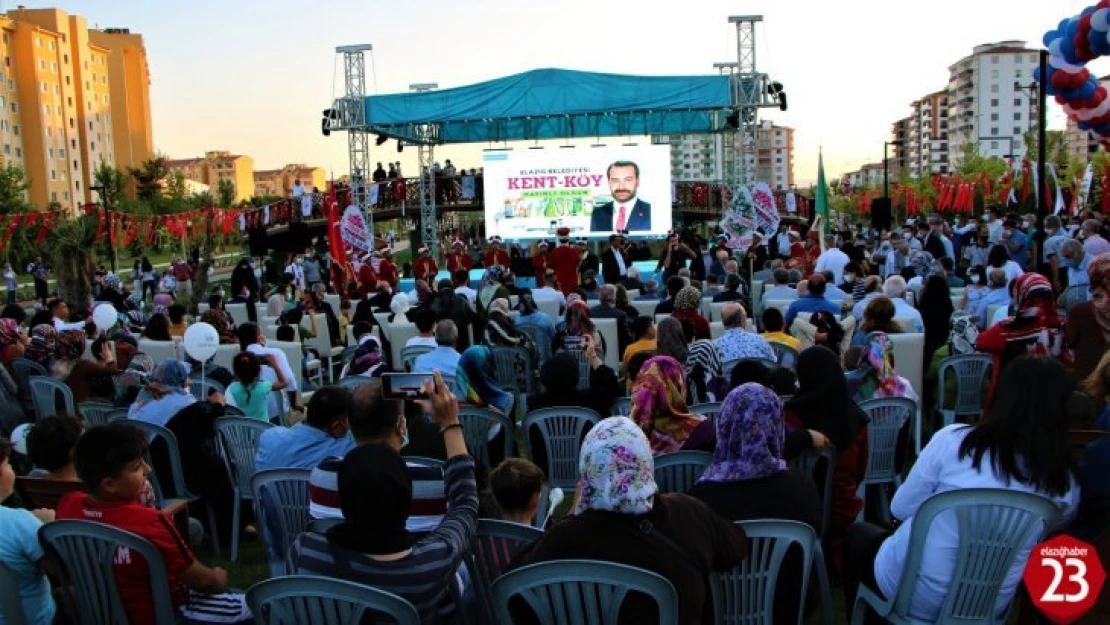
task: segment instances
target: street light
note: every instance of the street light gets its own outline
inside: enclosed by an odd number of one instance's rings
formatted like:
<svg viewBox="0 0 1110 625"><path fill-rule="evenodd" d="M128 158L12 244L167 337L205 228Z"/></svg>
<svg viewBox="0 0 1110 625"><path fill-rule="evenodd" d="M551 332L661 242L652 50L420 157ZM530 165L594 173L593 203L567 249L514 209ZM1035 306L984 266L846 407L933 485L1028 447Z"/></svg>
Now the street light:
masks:
<svg viewBox="0 0 1110 625"><path fill-rule="evenodd" d="M900 139L896 139L892 141L884 141L883 177L884 191L883 198L889 200L889 189L888 156L888 146L894 145L892 146L900 147L904 145L905 141Z"/></svg>

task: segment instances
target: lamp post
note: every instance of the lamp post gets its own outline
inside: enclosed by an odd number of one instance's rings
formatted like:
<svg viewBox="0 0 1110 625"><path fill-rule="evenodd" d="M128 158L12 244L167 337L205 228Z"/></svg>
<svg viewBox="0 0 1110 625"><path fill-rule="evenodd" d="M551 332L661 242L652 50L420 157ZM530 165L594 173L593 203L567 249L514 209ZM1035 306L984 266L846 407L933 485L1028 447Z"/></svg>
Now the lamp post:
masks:
<svg viewBox="0 0 1110 625"><path fill-rule="evenodd" d="M884 191L883 198L889 201L889 184L888 147L892 145L898 147L903 146L905 142L899 138L892 141L884 141L883 175L883 185Z"/></svg>

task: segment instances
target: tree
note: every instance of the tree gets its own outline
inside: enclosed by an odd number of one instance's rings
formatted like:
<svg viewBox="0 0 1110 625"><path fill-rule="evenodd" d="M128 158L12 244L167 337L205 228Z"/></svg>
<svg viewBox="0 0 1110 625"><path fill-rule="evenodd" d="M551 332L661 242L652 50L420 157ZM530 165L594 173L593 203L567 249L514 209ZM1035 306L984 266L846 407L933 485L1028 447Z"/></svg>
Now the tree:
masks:
<svg viewBox="0 0 1110 625"><path fill-rule="evenodd" d="M31 183L25 176L23 169L17 165L7 164L0 168L0 213L10 213L27 212L32 209L26 198L25 193Z"/></svg>
<svg viewBox="0 0 1110 625"><path fill-rule="evenodd" d="M235 202L236 190L234 185L229 179L221 178L218 183L217 188L217 196L219 200L219 207L225 208L232 207Z"/></svg>
<svg viewBox="0 0 1110 625"><path fill-rule="evenodd" d="M185 176L183 171L174 171L169 177L166 182L166 193L169 198L175 202L179 202L185 199L186 193Z"/></svg>
<svg viewBox="0 0 1110 625"><path fill-rule="evenodd" d="M977 143L969 142L962 145L960 159L956 171L957 175L968 177L977 177L981 174L986 174L987 179L993 181L1004 175L1009 168L1008 164L1003 158L985 156L981 154Z"/></svg>
<svg viewBox="0 0 1110 625"><path fill-rule="evenodd" d="M51 236L51 244L45 250L55 275L59 296L73 306L83 306L89 301L91 294L90 276L95 266L94 239L97 228L97 217L94 213L75 218L62 220Z"/></svg>
<svg viewBox="0 0 1110 625"><path fill-rule="evenodd" d="M140 168L130 168L129 173L136 181L137 192L138 198L155 206L161 197L162 185L169 172L165 157L159 155L141 163Z"/></svg>
<svg viewBox="0 0 1110 625"><path fill-rule="evenodd" d="M101 188L98 192L101 203L111 209L118 210L122 204L124 186L126 179L122 171L108 164L102 160L93 175L95 185Z"/></svg>

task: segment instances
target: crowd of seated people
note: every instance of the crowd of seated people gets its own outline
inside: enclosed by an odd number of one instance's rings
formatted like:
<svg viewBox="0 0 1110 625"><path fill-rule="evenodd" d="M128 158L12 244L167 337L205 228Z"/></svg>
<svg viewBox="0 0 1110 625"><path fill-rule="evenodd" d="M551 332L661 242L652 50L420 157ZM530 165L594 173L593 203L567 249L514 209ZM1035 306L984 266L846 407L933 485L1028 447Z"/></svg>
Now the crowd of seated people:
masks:
<svg viewBox="0 0 1110 625"><path fill-rule="evenodd" d="M473 545L479 518L492 516L529 526L554 518L533 542L505 557L504 571L561 559L608 560L659 573L678 590L680 623L711 622L715 605L702 578L735 567L748 556L748 542L739 520L779 519L803 522L821 536L829 568L852 608L859 583L887 599L904 583L918 584L910 615L935 620L949 584L955 527L940 518L928 536L922 576L901 578L914 514L931 495L972 487L1035 493L1053 501L1061 512L1050 532L1067 526L1095 541L1110 528L1110 494L1100 477L1110 465L1110 438L1092 442L1077 463L1067 437L1078 421L1106 430L1110 357L1085 355L1081 368L1071 352L1106 329L1110 258L1094 255L1086 261L1091 300L1060 315L1053 281L988 256L980 269L931 261L904 239L890 247L902 267L884 279L855 257L838 272L805 274L768 262L770 285L760 292L722 262L722 290L678 267L666 280L667 296L646 316L629 300L625 284L570 291L557 318L540 311L541 290L522 289L493 267L470 298L466 281L426 285L414 300L385 286L348 305L353 342L344 355L340 376L361 384L323 385L304 402L306 371L295 371L254 322L234 325L218 299L202 318L241 347L228 371L187 359L154 363L139 348L143 340L170 341L187 327L189 316L174 307L120 324L128 328L91 341L87 321L58 304L30 324L8 309L0 317L0 391L18 405L21 389L11 364L20 357L37 363L72 390L75 404L95 400L128 408L127 418L92 427L78 414L41 415L13 446L0 442L0 497L12 496L17 466L24 478L80 483L52 511L0 508L0 560L14 570L29 622L52 623L56 610L35 531L55 518L94 519L138 533L161 550L180 616L210 622L218 610L249 620L242 596L228 589L226 572L202 565L191 550L203 542L148 505L147 477L172 471L161 445L127 426L128 420L164 425L178 437L188 490L214 505L220 535L227 536L235 500L216 445L216 424L231 412L272 424L257 441L255 469L308 468L309 517L322 523L281 544L287 573L342 578L391 592L412 603L424 623L475 618L478 587L462 562ZM935 399L894 359L897 340L923 334L923 365L953 355L947 334L949 320L970 311L982 330L975 345L994 365L984 385L982 417L942 428L931 427ZM599 417L574 446L580 477L568 507L540 513L554 461L538 427L526 432L490 428L482 455L467 446L458 409L469 406L493 409L518 428L521 416L538 409L586 408ZM859 495L871 452L865 401L905 397L921 410L926 424L920 452L884 512L901 522L893 532ZM429 348L411 364L413 372L435 373L420 402L388 399L379 377L406 367L393 361L389 329L412 323L410 345ZM681 451L712 454L707 468L687 493L661 493L652 469L659 457ZM792 551L780 571L773 609L775 623L793 622L816 607L813 597L800 597L800 557ZM276 291L269 301L303 342L325 302L311 289L295 301ZM150 590L135 583L140 569L119 566L122 603L134 622L152 621ZM505 346L531 353L533 377L523 389L494 365ZM1013 602L1030 543L1016 557L997 593L1000 614ZM799 458L831 449L829 503L820 477L794 468ZM656 612L654 599L632 594L621 609L621 622L648 622ZM198 373L227 380L226 392L195 398L189 384ZM1000 289L1011 307L1000 323L982 319ZM513 602L514 622L538 622L525 603ZM527 436L531 457L501 451ZM949 294L956 272L970 283L961 296ZM606 333L597 319L617 319L615 342ZM1073 395L1078 379L1086 398L1084 411ZM411 459L410 454L437 458L441 466ZM257 540L281 540L266 526ZM619 416L615 402L627 396L626 416ZM899 445L908 454L908 421ZM703 314L716 301L714 324ZM369 313L387 313L386 325Z"/></svg>

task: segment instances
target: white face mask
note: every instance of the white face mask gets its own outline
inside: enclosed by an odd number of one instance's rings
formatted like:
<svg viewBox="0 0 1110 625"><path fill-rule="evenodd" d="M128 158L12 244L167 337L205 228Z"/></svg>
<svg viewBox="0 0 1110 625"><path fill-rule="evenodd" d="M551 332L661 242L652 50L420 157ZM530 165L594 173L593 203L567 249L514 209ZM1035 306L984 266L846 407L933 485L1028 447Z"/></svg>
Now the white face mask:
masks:
<svg viewBox="0 0 1110 625"><path fill-rule="evenodd" d="M979 276L975 274L970 275L970 280L972 284L978 284L979 282Z"/></svg>
<svg viewBox="0 0 1110 625"><path fill-rule="evenodd" d="M849 273L843 275L846 283L851 283L855 282L856 278L855 274Z"/></svg>

